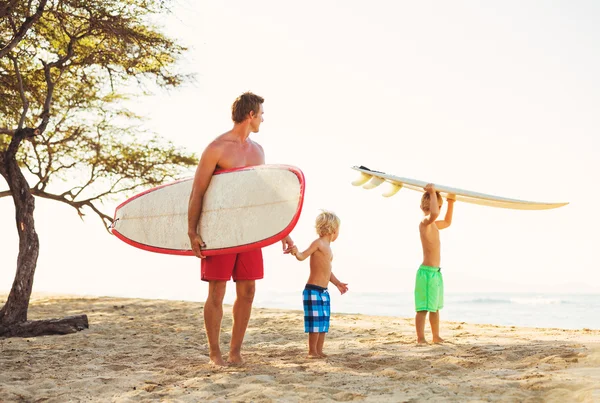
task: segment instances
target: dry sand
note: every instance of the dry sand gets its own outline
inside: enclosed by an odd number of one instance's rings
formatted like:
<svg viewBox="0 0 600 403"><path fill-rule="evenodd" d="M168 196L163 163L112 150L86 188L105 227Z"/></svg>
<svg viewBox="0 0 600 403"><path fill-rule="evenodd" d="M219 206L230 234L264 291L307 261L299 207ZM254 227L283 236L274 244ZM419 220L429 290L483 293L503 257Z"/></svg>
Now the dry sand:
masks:
<svg viewBox="0 0 600 403"><path fill-rule="evenodd" d="M186 402L211 401L244 402L306 402L339 401L396 402L431 401L600 402L600 331L521 328L442 321L442 335L448 342L442 345L416 346L413 318L376 317L353 314L333 314L330 332L325 343L326 360L306 360L306 336L303 332L303 319L300 311L255 308L246 334L243 366L219 368L208 365L206 340L203 328L201 303L157 300L33 295L29 319L47 319L79 314L88 314L91 329L76 334L22 339L17 338L0 340L0 402L139 401ZM222 345L226 354L231 331L231 307L226 306L223 324ZM4 302L6 295L0 295L0 303Z"/></svg>

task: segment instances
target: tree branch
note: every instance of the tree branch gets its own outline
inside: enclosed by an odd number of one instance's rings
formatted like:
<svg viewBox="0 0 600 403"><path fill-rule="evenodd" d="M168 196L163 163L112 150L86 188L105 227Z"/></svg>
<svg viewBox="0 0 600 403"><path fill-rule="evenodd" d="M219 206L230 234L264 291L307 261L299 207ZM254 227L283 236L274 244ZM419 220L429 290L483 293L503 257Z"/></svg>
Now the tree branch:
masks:
<svg viewBox="0 0 600 403"><path fill-rule="evenodd" d="M0 58L2 58L10 52L25 36L27 32L35 22L37 22L43 13L47 0L41 0L35 13L31 16L27 17L19 29L15 34L9 43L4 46L0 51ZM10 4L6 5L5 9L0 9L0 18L2 18L10 12L11 6L17 3L17 1L14 1Z"/></svg>
<svg viewBox="0 0 600 403"><path fill-rule="evenodd" d="M25 94L22 78L19 66L15 57L11 55L8 55L9 59L12 60L14 69L15 69L15 73L17 78L21 100L23 104L23 108L17 129L18 130L22 129L24 124L25 119L29 108L29 102L26 97Z"/></svg>
<svg viewBox="0 0 600 403"><path fill-rule="evenodd" d="M46 128L50 118L50 110L55 84L52 80L51 73L51 68L58 68L61 74L65 67L64 63L70 59L74 54L74 46L75 40L71 38L67 47L67 51L65 55L54 62L48 63L43 62L45 78L47 86L47 92L41 116L42 121L38 127L39 132L43 133Z"/></svg>
<svg viewBox="0 0 600 403"><path fill-rule="evenodd" d="M67 317L60 319L41 320L33 321L27 321L15 324L11 326L0 326L0 337L34 337L48 335L61 335L73 333L89 328L89 324L87 315L76 315Z"/></svg>
<svg viewBox="0 0 600 403"><path fill-rule="evenodd" d="M1 19L8 15L12 8L17 4L18 0L10 0L4 4L0 5L0 19Z"/></svg>
<svg viewBox="0 0 600 403"><path fill-rule="evenodd" d="M15 134L15 130L10 129L6 128L0 128L0 134L4 134L6 135L13 136Z"/></svg>
<svg viewBox="0 0 600 403"><path fill-rule="evenodd" d="M65 199L67 198L62 195L57 195L45 192L45 191L34 188L32 188L31 193L35 196L61 202L70 206L74 208L82 220L85 215L82 211L83 207L88 207L94 211L100 218L108 231L109 227L112 222L113 218L102 212L91 202L97 198L88 199L83 201L77 201Z"/></svg>

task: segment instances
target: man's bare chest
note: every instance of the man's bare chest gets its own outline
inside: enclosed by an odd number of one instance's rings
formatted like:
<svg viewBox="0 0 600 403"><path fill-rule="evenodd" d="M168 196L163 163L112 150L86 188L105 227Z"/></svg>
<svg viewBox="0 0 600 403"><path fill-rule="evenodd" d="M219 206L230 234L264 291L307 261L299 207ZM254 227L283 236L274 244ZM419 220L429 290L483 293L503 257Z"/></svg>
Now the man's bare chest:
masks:
<svg viewBox="0 0 600 403"><path fill-rule="evenodd" d="M222 155L217 165L222 169L230 169L234 168L258 165L264 164L264 155L261 150L256 147L246 150L238 149L226 150Z"/></svg>

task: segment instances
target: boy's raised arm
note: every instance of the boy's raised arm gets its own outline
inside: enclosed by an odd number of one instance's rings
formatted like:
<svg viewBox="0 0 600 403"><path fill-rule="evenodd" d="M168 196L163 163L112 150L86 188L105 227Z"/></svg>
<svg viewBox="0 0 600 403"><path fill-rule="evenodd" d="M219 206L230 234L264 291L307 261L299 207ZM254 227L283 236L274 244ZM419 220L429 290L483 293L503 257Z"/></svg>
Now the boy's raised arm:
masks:
<svg viewBox="0 0 600 403"><path fill-rule="evenodd" d="M434 223L439 215L440 212L435 188L433 184L429 184L424 188L425 192L429 193L430 198L429 203L429 214L422 219L422 224L426 226Z"/></svg>
<svg viewBox="0 0 600 403"><path fill-rule="evenodd" d="M319 249L319 240L314 240L311 244L304 252L299 252L295 246L293 248L291 252L299 261L303 261Z"/></svg>
<svg viewBox="0 0 600 403"><path fill-rule="evenodd" d="M453 213L453 208L455 200L453 199L447 198L447 211L444 220L442 220L436 221L436 225L439 229L443 229L447 228L451 225L452 221Z"/></svg>

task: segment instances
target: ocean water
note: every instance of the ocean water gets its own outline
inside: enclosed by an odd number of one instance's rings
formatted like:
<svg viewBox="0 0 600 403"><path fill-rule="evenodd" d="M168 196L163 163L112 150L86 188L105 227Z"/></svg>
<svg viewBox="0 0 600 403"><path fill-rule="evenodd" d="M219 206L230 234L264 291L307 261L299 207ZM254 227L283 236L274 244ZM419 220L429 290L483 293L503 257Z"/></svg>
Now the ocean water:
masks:
<svg viewBox="0 0 600 403"><path fill-rule="evenodd" d="M446 320L480 324L506 325L510 326L573 329L600 329L600 294L577 294L495 293L491 294L475 293L446 293L445 298L445 306L441 312L441 320ZM413 293L355 293L349 292L341 297L335 287L330 287L332 313L355 313L371 315L402 317L414 317ZM272 292L267 295L261 294L256 297L254 305L258 307L302 310L301 292Z"/></svg>

